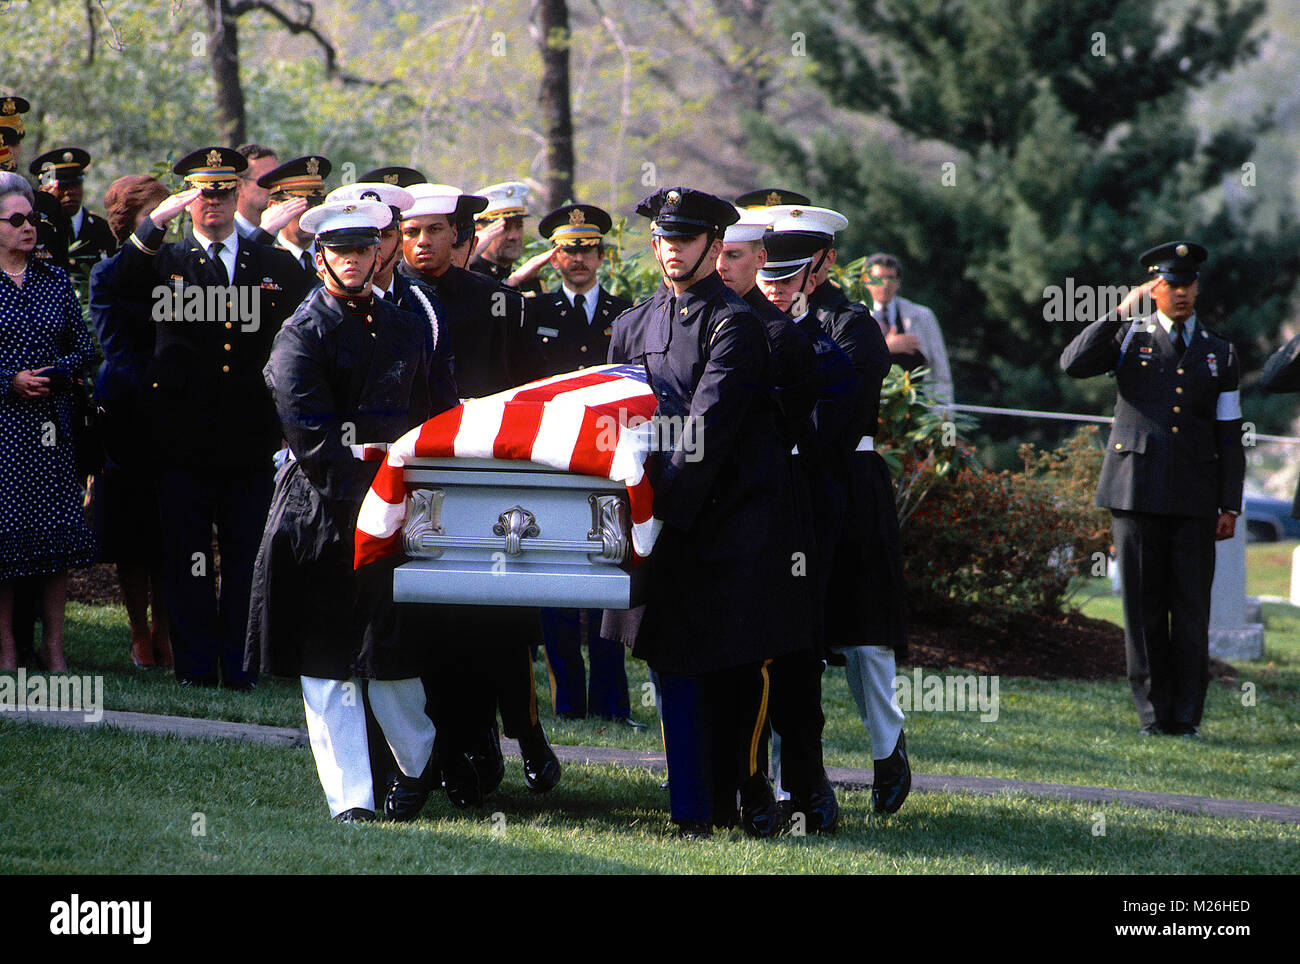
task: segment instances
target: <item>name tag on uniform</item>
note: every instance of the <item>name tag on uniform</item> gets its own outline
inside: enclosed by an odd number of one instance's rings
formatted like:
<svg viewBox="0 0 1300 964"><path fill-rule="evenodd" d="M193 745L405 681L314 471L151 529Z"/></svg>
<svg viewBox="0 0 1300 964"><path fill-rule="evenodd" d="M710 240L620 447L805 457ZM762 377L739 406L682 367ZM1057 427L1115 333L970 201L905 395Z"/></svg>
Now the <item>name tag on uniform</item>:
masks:
<svg viewBox="0 0 1300 964"><path fill-rule="evenodd" d="M549 337L558 337L559 332L557 329L545 327L538 327L536 330L538 335Z"/></svg>

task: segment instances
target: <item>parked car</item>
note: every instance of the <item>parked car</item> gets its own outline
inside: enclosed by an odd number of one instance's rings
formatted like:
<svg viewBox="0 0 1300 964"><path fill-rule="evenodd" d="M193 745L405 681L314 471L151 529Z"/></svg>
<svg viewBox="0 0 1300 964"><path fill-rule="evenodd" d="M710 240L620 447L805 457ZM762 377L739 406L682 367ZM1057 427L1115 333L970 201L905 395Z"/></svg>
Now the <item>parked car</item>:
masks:
<svg viewBox="0 0 1300 964"><path fill-rule="evenodd" d="M1244 502L1247 530L1247 540L1254 542L1267 542L1300 540L1300 520L1291 516L1292 500L1258 495L1246 495Z"/></svg>

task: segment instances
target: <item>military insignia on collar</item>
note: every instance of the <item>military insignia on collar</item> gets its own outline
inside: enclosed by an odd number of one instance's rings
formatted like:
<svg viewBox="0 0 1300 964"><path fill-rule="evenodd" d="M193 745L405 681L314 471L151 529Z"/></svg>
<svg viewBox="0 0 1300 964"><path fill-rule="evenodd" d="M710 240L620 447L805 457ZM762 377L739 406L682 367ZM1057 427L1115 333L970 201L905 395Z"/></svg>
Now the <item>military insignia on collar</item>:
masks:
<svg viewBox="0 0 1300 964"><path fill-rule="evenodd" d="M585 216L581 209L575 209L570 213L569 220L569 225L580 225L585 224L586 221Z"/></svg>
<svg viewBox="0 0 1300 964"><path fill-rule="evenodd" d="M221 165L222 159L220 152L215 149L208 151L206 158L206 162L209 167L217 167Z"/></svg>
<svg viewBox="0 0 1300 964"><path fill-rule="evenodd" d="M396 185L399 179L399 175L397 173L384 175L384 182L390 184Z"/></svg>
<svg viewBox="0 0 1300 964"><path fill-rule="evenodd" d="M781 201L780 195L776 191L772 191L767 196L765 200L768 206L776 206L780 205Z"/></svg>
<svg viewBox="0 0 1300 964"><path fill-rule="evenodd" d="M309 157L305 163L306 173L310 176L317 176L319 173L319 160L315 157Z"/></svg>
<svg viewBox="0 0 1300 964"><path fill-rule="evenodd" d="M13 98L6 98L0 106L0 113L7 115L12 115L16 113L16 103Z"/></svg>

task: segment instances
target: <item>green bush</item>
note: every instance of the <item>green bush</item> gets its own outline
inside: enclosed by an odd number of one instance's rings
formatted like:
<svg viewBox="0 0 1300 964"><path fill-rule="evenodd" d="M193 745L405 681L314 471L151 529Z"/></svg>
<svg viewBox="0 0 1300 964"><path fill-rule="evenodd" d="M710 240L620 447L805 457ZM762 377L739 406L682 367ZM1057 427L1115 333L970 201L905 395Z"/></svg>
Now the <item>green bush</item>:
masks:
<svg viewBox="0 0 1300 964"><path fill-rule="evenodd" d="M1101 458L1096 428L1089 425L1054 452L1041 453L1026 445L1020 449L1025 471L992 473L966 468L936 478L924 500L915 507L903 532L904 560L911 608L938 622L967 622L994 630L1006 630L1018 617L1058 615L1078 576L1102 574L1110 540L1106 514L1091 505Z"/></svg>

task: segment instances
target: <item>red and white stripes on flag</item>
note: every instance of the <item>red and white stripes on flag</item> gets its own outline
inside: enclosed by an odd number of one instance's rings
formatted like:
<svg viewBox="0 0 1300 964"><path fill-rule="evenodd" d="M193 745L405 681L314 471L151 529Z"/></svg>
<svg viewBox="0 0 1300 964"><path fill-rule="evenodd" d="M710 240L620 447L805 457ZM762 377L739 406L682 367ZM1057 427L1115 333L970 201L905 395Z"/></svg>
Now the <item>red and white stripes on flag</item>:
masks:
<svg viewBox="0 0 1300 964"><path fill-rule="evenodd" d="M403 466L414 457L465 457L528 460L570 472L601 477L626 484L629 497L634 563L649 554L661 525L653 517L653 493L643 466L653 443L651 419L657 404L642 367L633 365L608 365L555 376L480 399L471 399L425 422L392 444L360 508L356 530L354 560L356 568L400 552L407 491L403 478Z"/></svg>

